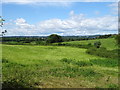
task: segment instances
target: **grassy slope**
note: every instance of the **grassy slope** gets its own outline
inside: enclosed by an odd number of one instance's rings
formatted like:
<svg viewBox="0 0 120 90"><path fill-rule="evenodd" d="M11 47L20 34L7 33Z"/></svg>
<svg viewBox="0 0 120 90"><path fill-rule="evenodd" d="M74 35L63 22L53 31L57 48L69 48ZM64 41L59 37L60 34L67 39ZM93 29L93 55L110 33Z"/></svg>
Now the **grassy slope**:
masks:
<svg viewBox="0 0 120 90"><path fill-rule="evenodd" d="M33 63L36 63L41 60L48 60L57 62L58 61L62 59L62 58L66 58L78 60L86 60L98 58L96 56L92 56L85 53L86 49L75 48L67 47L61 47L53 46L55 47L49 46L27 46L17 45L19 46L15 45L3 45L3 58L6 59L16 62L23 64L31 64L30 60L31 61L33 61Z"/></svg>
<svg viewBox="0 0 120 90"><path fill-rule="evenodd" d="M118 81L117 76L118 71L117 66L113 65L110 63L106 62L104 58L102 58L95 56L89 55L85 53L86 49L75 48L71 47L67 47L47 46L33 46L15 45L3 45L3 53L2 57L4 62L3 63L3 81L5 85L9 85L10 83L15 86L22 86L22 87L26 86L31 87L29 86L36 87L46 87L50 88L52 87L64 88L66 87L73 88L87 87L85 88L104 87L116 87ZM92 59L92 61L94 60L98 61L99 60L103 60L102 62L98 62L98 63L94 62L92 66L89 64ZM70 63L61 61L65 58L70 59ZM83 61L83 66L78 66L82 64L80 63L78 61ZM111 49L116 48L109 45ZM100 64L100 63L105 62L106 65ZM86 43L88 42L82 41L80 41ZM105 39L102 41L105 42ZM72 43L74 42L70 42L68 43Z"/></svg>
<svg viewBox="0 0 120 90"><path fill-rule="evenodd" d="M77 41L67 42L63 42L63 43L76 44L88 44L89 43L94 44L95 41L100 41L102 43L102 47L105 47L110 50L118 48L117 47L117 45L115 43L115 39L113 38L108 38L106 39L101 39L91 40Z"/></svg>

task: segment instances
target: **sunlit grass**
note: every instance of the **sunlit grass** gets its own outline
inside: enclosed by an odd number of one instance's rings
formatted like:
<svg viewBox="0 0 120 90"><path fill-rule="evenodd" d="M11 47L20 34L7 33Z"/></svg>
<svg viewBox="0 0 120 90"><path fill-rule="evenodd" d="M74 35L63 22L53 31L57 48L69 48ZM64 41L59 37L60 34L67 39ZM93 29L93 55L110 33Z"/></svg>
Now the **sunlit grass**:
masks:
<svg viewBox="0 0 120 90"><path fill-rule="evenodd" d="M90 40L78 41L64 42L63 43L76 44L78 45L79 44L85 45L84 44L86 45L90 43L91 43L93 46L94 42L99 41L101 42L101 47L105 47L109 50L112 50L118 48L116 44L116 42L114 38L109 38L105 39L100 39Z"/></svg>
<svg viewBox="0 0 120 90"><path fill-rule="evenodd" d="M105 87L109 88L110 87L117 87L117 86L118 78L117 80L118 71L116 62L110 60L115 63L110 63L107 59L96 56L90 55L86 53L86 49L69 47L59 46L35 46L15 45L3 45L2 60L3 58L3 87L29 87L45 88L43 87L50 88L68 88L66 87L73 88L85 88ZM115 73L110 73L110 72L114 72Z"/></svg>

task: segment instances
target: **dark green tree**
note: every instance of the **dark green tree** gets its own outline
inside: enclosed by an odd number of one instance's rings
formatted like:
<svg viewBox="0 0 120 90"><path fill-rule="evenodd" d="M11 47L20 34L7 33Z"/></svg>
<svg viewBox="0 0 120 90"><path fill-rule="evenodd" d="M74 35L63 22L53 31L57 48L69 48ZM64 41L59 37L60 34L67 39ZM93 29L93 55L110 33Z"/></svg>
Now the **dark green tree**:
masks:
<svg viewBox="0 0 120 90"><path fill-rule="evenodd" d="M56 34L50 34L52 35L48 36L46 42L49 43L53 43L62 42L62 37Z"/></svg>

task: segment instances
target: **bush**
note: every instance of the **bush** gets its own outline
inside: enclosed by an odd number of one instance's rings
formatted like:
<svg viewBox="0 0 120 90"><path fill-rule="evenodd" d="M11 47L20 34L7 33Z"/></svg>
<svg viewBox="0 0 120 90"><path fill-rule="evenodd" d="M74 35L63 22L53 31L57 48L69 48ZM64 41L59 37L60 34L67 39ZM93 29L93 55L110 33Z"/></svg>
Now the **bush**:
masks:
<svg viewBox="0 0 120 90"><path fill-rule="evenodd" d="M98 41L94 43L94 45L96 48L100 48L101 44L101 43L102 42Z"/></svg>
<svg viewBox="0 0 120 90"><path fill-rule="evenodd" d="M88 46L92 46L92 44L90 43L88 43Z"/></svg>
<svg viewBox="0 0 120 90"><path fill-rule="evenodd" d="M96 48L97 47L92 47L88 49L87 49L86 53L93 55L100 56L100 57L113 58L118 58L118 49L116 50L108 50L104 47Z"/></svg>
<svg viewBox="0 0 120 90"><path fill-rule="evenodd" d="M8 63L9 61L8 60L3 58L2 61L2 63Z"/></svg>

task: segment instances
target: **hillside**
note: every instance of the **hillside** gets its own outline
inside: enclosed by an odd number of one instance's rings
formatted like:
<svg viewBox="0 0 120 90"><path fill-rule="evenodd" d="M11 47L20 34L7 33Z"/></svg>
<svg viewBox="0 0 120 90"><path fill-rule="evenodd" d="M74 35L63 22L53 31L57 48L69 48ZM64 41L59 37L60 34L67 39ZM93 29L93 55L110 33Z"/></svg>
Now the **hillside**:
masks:
<svg viewBox="0 0 120 90"><path fill-rule="evenodd" d="M77 44L78 45L79 44L83 44L84 45L85 44L86 45L90 43L93 45L95 43L93 42L100 41L102 45L100 46L105 47L109 50L117 49L117 47L116 42L114 38L108 38L106 39L101 39L89 40L77 41L63 42L63 44L69 43L67 44L74 44L72 45Z"/></svg>
<svg viewBox="0 0 120 90"><path fill-rule="evenodd" d="M118 76L117 78L118 72L118 67L117 60L113 59L102 58L97 56L90 55L86 53L86 49L72 47L62 46L37 46L17 45L6 45L2 45L3 50L2 55L2 59L3 65L2 63L3 69L2 67L3 73L3 87L20 87L45 88L101 88L99 87L108 88L115 88L119 86L117 84L118 80ZM87 43L87 40L83 42ZM112 48L109 44L109 48ZM74 42L68 42L71 43L76 43Z"/></svg>

